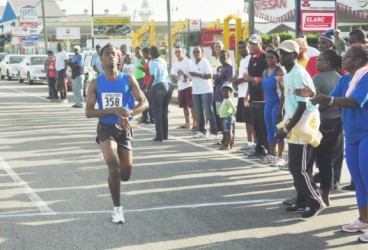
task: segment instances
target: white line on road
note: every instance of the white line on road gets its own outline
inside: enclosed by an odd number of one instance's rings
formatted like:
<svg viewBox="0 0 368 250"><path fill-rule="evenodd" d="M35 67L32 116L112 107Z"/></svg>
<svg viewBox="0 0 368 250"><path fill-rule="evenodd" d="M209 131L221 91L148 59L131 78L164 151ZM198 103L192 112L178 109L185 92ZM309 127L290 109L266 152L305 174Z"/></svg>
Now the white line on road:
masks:
<svg viewBox="0 0 368 250"><path fill-rule="evenodd" d="M46 98L40 97L36 95L31 94L27 92L22 91L14 88L6 87L7 88L23 94L26 94L33 97L49 102L51 101L47 99Z"/></svg>
<svg viewBox="0 0 368 250"><path fill-rule="evenodd" d="M22 180L12 168L12 167L8 165L2 157L0 157L0 168L4 169L4 170L18 186L22 188L25 194L29 197L31 201L35 203L35 204L40 210L43 213L53 214L54 213L52 209L47 206L47 205L33 190L26 182Z"/></svg>

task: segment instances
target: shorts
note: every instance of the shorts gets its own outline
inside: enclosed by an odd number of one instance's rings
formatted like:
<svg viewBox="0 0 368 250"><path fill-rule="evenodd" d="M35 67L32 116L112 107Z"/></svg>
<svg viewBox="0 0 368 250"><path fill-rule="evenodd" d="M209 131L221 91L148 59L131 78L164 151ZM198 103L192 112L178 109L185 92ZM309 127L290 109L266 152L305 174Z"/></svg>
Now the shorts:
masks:
<svg viewBox="0 0 368 250"><path fill-rule="evenodd" d="M57 80L61 80L66 79L65 74L64 76L65 72L65 69L64 69L57 71L57 72L56 76Z"/></svg>
<svg viewBox="0 0 368 250"><path fill-rule="evenodd" d="M99 122L97 126L97 133L96 142L99 144L100 141L103 142L107 140L114 140L117 144L119 148L124 148L130 150L132 150L133 136L133 132L131 126L129 129L123 130L119 128L114 124L110 124Z"/></svg>
<svg viewBox="0 0 368 250"><path fill-rule="evenodd" d="M251 114L250 107L245 107L244 104L244 97L240 97L242 98L238 98L237 109L236 118L236 122L251 124L253 123L251 116Z"/></svg>
<svg viewBox="0 0 368 250"><path fill-rule="evenodd" d="M189 87L182 90L179 90L178 97L179 107L182 108L192 107L193 105L192 88L193 87Z"/></svg>
<svg viewBox="0 0 368 250"><path fill-rule="evenodd" d="M230 133L229 132L233 131L234 127L234 120L235 120L233 116L227 116L229 117L222 118L223 122L223 126L224 132Z"/></svg>

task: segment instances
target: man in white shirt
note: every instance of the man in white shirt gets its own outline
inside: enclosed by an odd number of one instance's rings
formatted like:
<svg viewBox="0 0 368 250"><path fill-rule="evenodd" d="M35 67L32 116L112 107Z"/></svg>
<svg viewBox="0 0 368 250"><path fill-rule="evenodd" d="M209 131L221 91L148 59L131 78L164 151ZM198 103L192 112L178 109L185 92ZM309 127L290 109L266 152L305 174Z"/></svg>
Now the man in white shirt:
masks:
<svg viewBox="0 0 368 250"><path fill-rule="evenodd" d="M64 51L60 43L58 43L57 46L58 53L55 55L56 63L55 68L57 72L57 87L61 97L60 102L67 103L68 101L66 97L67 97L66 73L67 68L67 64L69 60L68 54Z"/></svg>
<svg viewBox="0 0 368 250"><path fill-rule="evenodd" d="M192 89L192 82L189 76L189 72L192 61L184 56L184 51L181 47L177 46L175 49L175 54L178 60L174 62L171 71L171 75L173 79L177 81L178 88L178 92L179 108L183 108L185 121L184 125L180 126L180 128L190 128L189 110L190 108L192 116L193 122L193 130L198 129L197 120L195 109L193 104Z"/></svg>
<svg viewBox="0 0 368 250"><path fill-rule="evenodd" d="M243 78L245 74L248 75L248 67L251 56L249 52L247 44L245 41L241 40L237 44L239 52L242 58L239 65L239 69L237 78L234 78L232 82L233 85L238 86L238 100L236 118L236 122L245 123L247 135L247 141L246 145L239 150L244 151L250 149L250 147L254 146L256 141L255 134L253 126L249 104L249 96L250 95L246 96L248 88L248 82L245 82Z"/></svg>

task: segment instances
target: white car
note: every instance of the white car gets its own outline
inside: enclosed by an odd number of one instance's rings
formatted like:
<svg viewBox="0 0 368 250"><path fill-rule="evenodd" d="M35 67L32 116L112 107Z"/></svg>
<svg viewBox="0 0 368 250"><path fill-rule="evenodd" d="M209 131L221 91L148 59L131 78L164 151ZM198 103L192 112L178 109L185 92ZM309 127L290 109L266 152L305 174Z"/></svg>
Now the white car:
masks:
<svg viewBox="0 0 368 250"><path fill-rule="evenodd" d="M4 57L0 64L0 75L1 79L4 79L6 75L9 81L10 80L13 78L18 78L19 66L20 63L24 57L24 55L9 54Z"/></svg>
<svg viewBox="0 0 368 250"><path fill-rule="evenodd" d="M38 82L47 83L46 70L45 72L44 66L45 62L48 57L47 55L26 55L22 61L19 66L19 82L22 83L26 78L26 80L30 85L34 83L34 82Z"/></svg>

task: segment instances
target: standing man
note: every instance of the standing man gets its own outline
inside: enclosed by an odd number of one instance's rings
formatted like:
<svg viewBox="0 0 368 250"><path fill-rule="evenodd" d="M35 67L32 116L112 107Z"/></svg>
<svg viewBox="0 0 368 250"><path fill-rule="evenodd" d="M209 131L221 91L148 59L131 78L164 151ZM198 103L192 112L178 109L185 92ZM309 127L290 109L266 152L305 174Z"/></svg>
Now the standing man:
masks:
<svg viewBox="0 0 368 250"><path fill-rule="evenodd" d="M251 113L249 105L249 94L247 97L246 95L248 91L248 84L250 83L244 81L243 77L248 74L248 69L249 63L251 56L249 53L247 43L241 40L237 43L239 53L242 58L239 65L239 69L237 78L233 80L232 84L238 87L238 98L236 118L236 122L245 123L246 130L247 136L247 143L239 150L244 151L249 149L255 145L256 140L251 117Z"/></svg>
<svg viewBox="0 0 368 250"><path fill-rule="evenodd" d="M296 63L296 60L299 52L299 48L296 42L291 40L286 40L281 43L279 47L281 65L285 67L286 71L284 76L285 98L285 120L290 120L286 124L284 128L276 132L275 139L279 141L285 139L287 135L290 136L288 140L289 156L289 168L294 180L294 185L297 192L296 204L285 208L286 211L291 213L302 212L302 217L307 218L319 214L326 206L318 192L316 186L312 181L312 176L309 170L313 165L313 148L306 140L305 134L313 139L312 133L318 133L319 125L319 116L318 105L313 105L308 98L294 96L294 89L303 88L303 84L308 85L315 93L315 88L312 80L308 73L303 67ZM318 125L311 129L313 123Z"/></svg>
<svg viewBox="0 0 368 250"><path fill-rule="evenodd" d="M71 62L67 64L71 67L72 71L72 87L74 98L74 102L75 104L71 107L76 108L83 108L83 85L85 76L84 75L83 57L80 53L80 46L75 44L74 49L75 55L71 61Z"/></svg>
<svg viewBox="0 0 368 250"><path fill-rule="evenodd" d="M87 118L99 118L96 141L98 142L109 170L108 183L114 207L112 218L113 223L125 223L124 213L120 201L120 191L121 181L128 181L130 177L133 162L132 145L133 138L132 129L129 122L129 118L134 115L140 113L148 107L147 101L144 95L139 88L138 84L134 77L122 73L117 70L117 53L113 45L107 44L102 48L101 53L102 61L105 73L92 80L89 86L88 91L85 114ZM138 103L132 110L129 110L129 97L132 92ZM98 108L94 108L97 101L98 103Z"/></svg>
<svg viewBox="0 0 368 250"><path fill-rule="evenodd" d="M66 76L67 64L69 60L68 54L64 51L60 43L58 43L57 46L58 53L55 55L56 61L56 66L55 66L57 73L57 87L60 94L60 102L64 103L68 103L67 97L67 93Z"/></svg>
<svg viewBox="0 0 368 250"><path fill-rule="evenodd" d="M274 44L275 50L277 50L280 44L280 36L278 35L274 35L273 34L271 42L273 46Z"/></svg>
<svg viewBox="0 0 368 250"><path fill-rule="evenodd" d="M340 55L341 55L345 52L346 46L346 42L342 39L340 37L341 32L338 28L337 31L336 29L334 33L335 39L335 43L337 50L339 54Z"/></svg>
<svg viewBox="0 0 368 250"><path fill-rule="evenodd" d="M118 69L122 71L125 61L125 59L127 52L127 46L124 44L123 43L120 47L121 54L120 61L118 64Z"/></svg>
<svg viewBox="0 0 368 250"><path fill-rule="evenodd" d="M249 39L249 46L251 57L249 64L248 71L248 75L243 76L244 81L249 82L249 88L248 88L251 113L253 124L257 140L256 148L250 150L245 153L248 157L252 158L256 157L263 157L267 155L268 144L267 139L267 131L264 118L264 110L265 104L263 91L261 87L261 79L264 70L268 67L266 61L266 56L262 49L262 39L258 34L253 34Z"/></svg>
<svg viewBox="0 0 368 250"><path fill-rule="evenodd" d="M103 74L104 72L101 62L101 56L100 54L101 50L101 46L97 44L95 47L96 52L93 56L92 61L93 70L99 75Z"/></svg>
<svg viewBox="0 0 368 250"><path fill-rule="evenodd" d="M193 128L198 128L196 114L195 109L193 104L192 89L192 82L189 76L190 66L191 68L192 61L185 57L183 48L176 46L175 49L175 54L178 60L174 62L171 71L171 75L173 79L177 81L178 89L178 93L179 107L183 108L185 121L184 125L180 126L180 128L190 128L189 108L191 111L193 122Z"/></svg>

